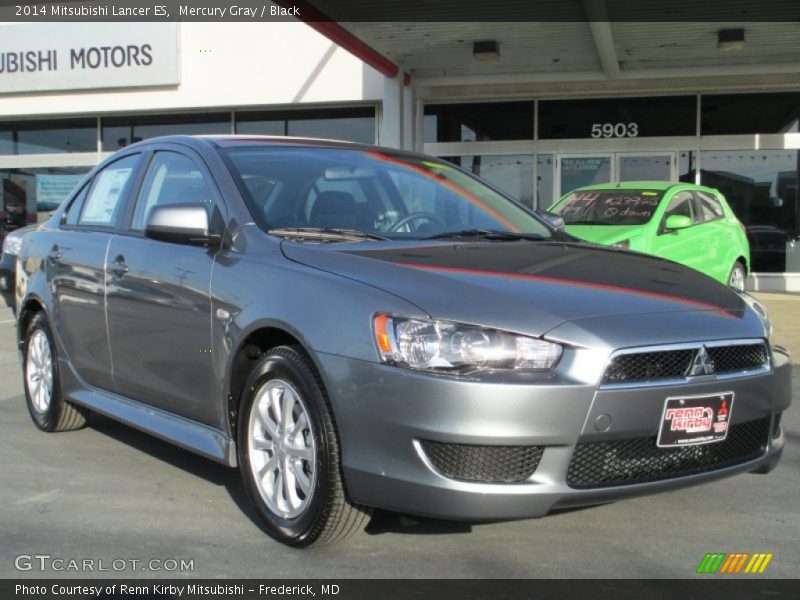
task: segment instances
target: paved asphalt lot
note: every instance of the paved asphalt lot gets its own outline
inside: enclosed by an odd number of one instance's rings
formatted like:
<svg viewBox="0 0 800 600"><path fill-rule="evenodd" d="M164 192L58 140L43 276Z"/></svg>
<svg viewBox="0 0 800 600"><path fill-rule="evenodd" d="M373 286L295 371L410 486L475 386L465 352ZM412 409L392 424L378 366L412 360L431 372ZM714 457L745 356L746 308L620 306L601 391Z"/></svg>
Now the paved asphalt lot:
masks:
<svg viewBox="0 0 800 600"><path fill-rule="evenodd" d="M775 555L764 576L796 577L800 571L800 408L794 406L782 420L789 440L781 465L768 476L747 475L684 490L520 522L473 525L432 521L414 523L387 513L378 513L366 532L335 548L293 551L269 540L253 522L235 472L97 416L88 428L73 433L43 434L34 428L23 404L20 369L14 348L12 315L5 307L0 313L0 577L78 576L82 574L14 570L17 554L46 554L67 559L101 558L108 566L115 559L194 559L194 577L313 578L382 577L411 578L609 577L690 578L706 552L771 552ZM778 341L794 347L795 356L800 360L800 296L762 295L778 325ZM115 575L161 577L171 574L144 572L140 568ZM800 398L800 366L794 374L794 398Z"/></svg>

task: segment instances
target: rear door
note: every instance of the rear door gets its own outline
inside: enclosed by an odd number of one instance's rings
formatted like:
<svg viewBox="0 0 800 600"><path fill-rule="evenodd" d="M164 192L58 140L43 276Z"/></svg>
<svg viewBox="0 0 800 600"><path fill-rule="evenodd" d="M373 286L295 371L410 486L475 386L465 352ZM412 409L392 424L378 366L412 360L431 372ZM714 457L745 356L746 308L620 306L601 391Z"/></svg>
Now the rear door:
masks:
<svg viewBox="0 0 800 600"><path fill-rule="evenodd" d="M218 408L215 401L216 379L212 354L210 281L216 250L147 239L143 234L149 213L157 205L203 202L211 214L224 208L211 176L201 159L191 151L169 147L157 147L150 159L136 198L127 217L127 233L113 238L106 256L109 279L107 305L109 336L114 362L115 390L120 394L208 424L218 422Z"/></svg>
<svg viewBox="0 0 800 600"><path fill-rule="evenodd" d="M116 226L122 216L125 197L132 187L141 155L135 153L119 158L97 173L91 182L75 196L64 215L61 227L48 242L46 267L53 295L55 328L66 352L66 356L79 375L90 385L109 390L113 387L112 364L107 336L105 313L105 257Z"/></svg>
<svg viewBox="0 0 800 600"><path fill-rule="evenodd" d="M703 263L702 270L718 280L726 282L733 264L733 258L729 258L733 253L737 253L738 244L735 237L736 232L725 219L725 212L718 199L708 192L696 191L697 209L699 223L698 228L706 239L706 250Z"/></svg>
<svg viewBox="0 0 800 600"><path fill-rule="evenodd" d="M652 254L703 271L706 264L704 255L706 251L707 242L706 237L697 225L699 222L693 192L688 190L676 191L671 197L663 199L667 203L658 227L656 236L652 243ZM689 217L692 221L692 226L683 229L673 230L666 229L665 224L668 217L673 215L680 215Z"/></svg>

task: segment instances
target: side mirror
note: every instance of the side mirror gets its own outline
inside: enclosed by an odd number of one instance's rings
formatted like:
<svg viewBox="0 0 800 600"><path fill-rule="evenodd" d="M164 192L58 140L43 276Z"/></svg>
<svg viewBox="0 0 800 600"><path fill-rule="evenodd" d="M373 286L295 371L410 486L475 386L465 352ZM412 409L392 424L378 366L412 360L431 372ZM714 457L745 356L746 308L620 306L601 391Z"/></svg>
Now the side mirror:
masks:
<svg viewBox="0 0 800 600"><path fill-rule="evenodd" d="M664 226L666 230L677 230L687 228L692 225L692 219L684 215L670 215L666 220Z"/></svg>
<svg viewBox="0 0 800 600"><path fill-rule="evenodd" d="M207 209L204 204L174 204L154 207L151 211L145 229L145 237L156 240L181 244L208 246L218 237L211 234Z"/></svg>
<svg viewBox="0 0 800 600"><path fill-rule="evenodd" d="M560 216L550 212L542 210L536 210L537 214L547 221L550 225L556 228L556 229L563 230L565 226L565 220Z"/></svg>

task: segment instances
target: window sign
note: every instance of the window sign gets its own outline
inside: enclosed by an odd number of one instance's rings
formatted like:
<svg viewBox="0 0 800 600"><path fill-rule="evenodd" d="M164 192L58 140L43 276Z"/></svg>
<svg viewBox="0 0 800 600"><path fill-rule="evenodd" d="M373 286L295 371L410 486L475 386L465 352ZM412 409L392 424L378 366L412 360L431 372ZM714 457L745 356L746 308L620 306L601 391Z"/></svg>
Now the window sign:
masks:
<svg viewBox="0 0 800 600"><path fill-rule="evenodd" d="M597 157L560 157L560 189L562 194L566 193L581 187L595 184L608 183L611 179L611 156L599 156Z"/></svg>
<svg viewBox="0 0 800 600"><path fill-rule="evenodd" d="M83 179L83 175L36 174L35 178L36 184L37 209L40 211L51 211L56 209L60 204L69 194L78 182Z"/></svg>

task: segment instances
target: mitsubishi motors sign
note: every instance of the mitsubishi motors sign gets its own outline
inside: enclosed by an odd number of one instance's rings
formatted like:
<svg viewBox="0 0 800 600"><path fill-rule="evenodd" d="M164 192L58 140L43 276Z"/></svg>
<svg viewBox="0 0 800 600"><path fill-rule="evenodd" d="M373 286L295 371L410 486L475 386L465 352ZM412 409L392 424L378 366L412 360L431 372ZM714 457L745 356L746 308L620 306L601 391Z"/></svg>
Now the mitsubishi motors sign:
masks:
<svg viewBox="0 0 800 600"><path fill-rule="evenodd" d="M178 85L180 78L178 24L173 22L156 22L152 23L0 23L0 94L65 90L142 87Z"/></svg>

